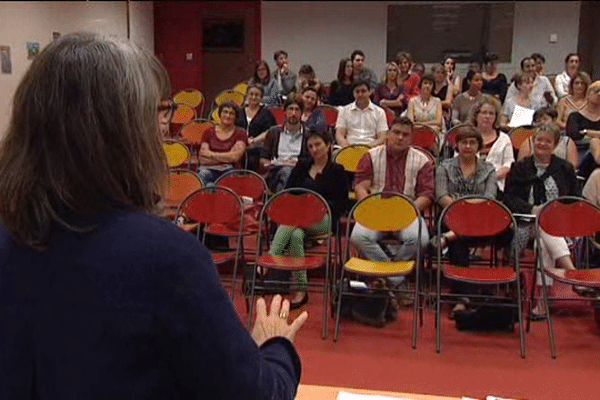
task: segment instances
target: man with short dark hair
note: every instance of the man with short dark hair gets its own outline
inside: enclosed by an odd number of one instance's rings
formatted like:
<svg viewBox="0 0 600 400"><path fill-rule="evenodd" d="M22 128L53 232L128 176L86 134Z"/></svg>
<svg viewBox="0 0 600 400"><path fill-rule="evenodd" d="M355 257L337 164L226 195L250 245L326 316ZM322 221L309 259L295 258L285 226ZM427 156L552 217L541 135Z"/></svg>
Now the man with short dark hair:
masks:
<svg viewBox="0 0 600 400"><path fill-rule="evenodd" d="M386 136L386 143L370 150L361 158L356 171L354 183L357 200L361 200L373 193L388 191L401 193L412 199L421 213L433 202L435 193L434 188L434 165L424 152L411 147L413 127L413 123L406 117L399 117L394 120ZM415 256L419 231L419 220L416 220L403 231L392 233L403 243L392 248L388 246L384 249L379 242L384 236L384 232L375 231L356 223L351 234L351 242L367 259L379 261L402 260L408 260ZM421 242L422 250L427 245L429 238L425 221L421 218ZM402 282L403 278L390 280L396 284Z"/></svg>
<svg viewBox="0 0 600 400"><path fill-rule="evenodd" d="M296 74L292 72L289 68L289 64L288 53L283 50L279 50L274 53L274 58L277 67L273 70L272 77L279 85L280 91L281 96L286 96L294 90L296 86L296 82L297 78Z"/></svg>
<svg viewBox="0 0 600 400"><path fill-rule="evenodd" d="M354 77L354 81L365 81L369 82L371 92L375 90L379 83L377 79L376 74L371 69L364 67L365 57L364 53L360 50L356 50L352 52L352 53L350 58L353 64Z"/></svg>
<svg viewBox="0 0 600 400"><path fill-rule="evenodd" d="M354 144L363 144L374 147L384 142L386 133L388 129L386 115L384 110L370 101L370 87L368 81L358 81L352 85L355 102L340 108L336 124L336 141L339 146L344 147Z"/></svg>
<svg viewBox="0 0 600 400"><path fill-rule="evenodd" d="M301 117L303 110L303 104L301 99L291 95L284 103L285 121L283 125L272 127L267 131L261 154L260 164L263 169L268 169L266 179L269 188L275 193L283 189L292 170L300 158L309 158L304 132L305 130L301 122Z"/></svg>
<svg viewBox="0 0 600 400"><path fill-rule="evenodd" d="M556 76L555 83L556 92L559 98L566 96L569 92L569 85L570 81L575 74L580 71L581 65L581 56L576 53L569 53L565 59L565 70L560 74Z"/></svg>
<svg viewBox="0 0 600 400"><path fill-rule="evenodd" d="M540 75L536 72L535 63L534 59L530 57L526 57L521 60L521 71L531 76L533 80L533 87L530 96L531 100L535 103L540 103L544 107L554 105L557 101L556 95L552 85L547 77ZM505 100L505 103L518 94L518 88L517 90L514 80L509 86Z"/></svg>

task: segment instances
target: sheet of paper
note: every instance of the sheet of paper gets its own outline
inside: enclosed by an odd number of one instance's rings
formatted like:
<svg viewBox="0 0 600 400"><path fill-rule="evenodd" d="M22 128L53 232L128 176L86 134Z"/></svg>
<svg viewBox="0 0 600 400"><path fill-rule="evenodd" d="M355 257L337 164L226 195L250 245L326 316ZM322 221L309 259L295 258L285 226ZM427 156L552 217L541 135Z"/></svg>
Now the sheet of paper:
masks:
<svg viewBox="0 0 600 400"><path fill-rule="evenodd" d="M385 396L373 395L357 394L341 391L340 391L338 395L337 400L413 400L415 399L405 398L389 397Z"/></svg>
<svg viewBox="0 0 600 400"><path fill-rule="evenodd" d="M535 112L534 110L519 106L517 103L515 106L509 125L512 128L527 125L531 125L533 122L533 116Z"/></svg>

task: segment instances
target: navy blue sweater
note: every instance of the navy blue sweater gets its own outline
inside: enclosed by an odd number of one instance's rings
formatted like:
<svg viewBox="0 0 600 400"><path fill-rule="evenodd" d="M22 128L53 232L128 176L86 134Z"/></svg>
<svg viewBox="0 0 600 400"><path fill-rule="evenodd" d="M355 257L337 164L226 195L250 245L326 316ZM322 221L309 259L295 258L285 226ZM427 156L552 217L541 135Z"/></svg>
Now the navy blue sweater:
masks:
<svg viewBox="0 0 600 400"><path fill-rule="evenodd" d="M280 399L293 399L300 378L300 361L291 343L285 338L271 339L259 349L240 320L219 280L219 276L207 250L192 236L169 223L146 213L115 210L91 219L97 226L91 233L74 233L58 228L54 230L48 251L37 252L15 243L4 227L0 227L0 399Z"/></svg>

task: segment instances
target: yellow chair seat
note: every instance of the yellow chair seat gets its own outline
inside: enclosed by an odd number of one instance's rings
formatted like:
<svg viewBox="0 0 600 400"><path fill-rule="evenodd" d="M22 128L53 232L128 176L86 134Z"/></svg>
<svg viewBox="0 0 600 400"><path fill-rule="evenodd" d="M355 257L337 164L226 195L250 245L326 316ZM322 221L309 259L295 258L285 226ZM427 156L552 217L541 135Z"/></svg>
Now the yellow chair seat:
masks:
<svg viewBox="0 0 600 400"><path fill-rule="evenodd" d="M373 276L380 276L403 275L410 273L413 269L415 264L415 260L403 261L396 261L390 262L366 260L354 257L351 257L346 263L344 267L348 271L361 274Z"/></svg>
<svg viewBox="0 0 600 400"><path fill-rule="evenodd" d="M169 168L177 167L183 164L189 160L190 154L189 149L184 145L180 143L176 142L163 142L163 148L166 155L167 163Z"/></svg>

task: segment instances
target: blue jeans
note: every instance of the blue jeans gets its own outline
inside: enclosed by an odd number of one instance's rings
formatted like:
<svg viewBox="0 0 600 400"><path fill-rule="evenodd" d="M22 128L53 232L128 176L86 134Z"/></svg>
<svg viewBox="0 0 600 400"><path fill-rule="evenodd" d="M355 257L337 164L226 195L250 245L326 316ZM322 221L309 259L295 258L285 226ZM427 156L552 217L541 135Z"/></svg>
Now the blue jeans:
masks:
<svg viewBox="0 0 600 400"><path fill-rule="evenodd" d="M198 174L203 183L203 187L209 187L214 186L214 184L218 178L227 172L231 170L231 168L222 170L218 169L211 169L210 167L206 167L200 166L198 169Z"/></svg>

